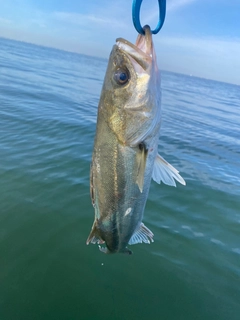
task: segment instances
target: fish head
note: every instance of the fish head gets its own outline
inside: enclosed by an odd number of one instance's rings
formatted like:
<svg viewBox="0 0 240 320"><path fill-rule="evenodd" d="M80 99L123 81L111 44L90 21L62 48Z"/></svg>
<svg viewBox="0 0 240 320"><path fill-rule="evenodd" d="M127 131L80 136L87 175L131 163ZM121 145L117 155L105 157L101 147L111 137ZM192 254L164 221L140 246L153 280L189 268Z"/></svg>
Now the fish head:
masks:
<svg viewBox="0 0 240 320"><path fill-rule="evenodd" d="M145 35L138 35L135 45L122 38L118 38L111 52L102 92L99 111L104 113L105 120L115 133L122 144L134 146L145 139L156 127L160 128L160 119L161 115L160 102L161 98L160 79L154 47L150 28L146 25L145 30Z"/></svg>

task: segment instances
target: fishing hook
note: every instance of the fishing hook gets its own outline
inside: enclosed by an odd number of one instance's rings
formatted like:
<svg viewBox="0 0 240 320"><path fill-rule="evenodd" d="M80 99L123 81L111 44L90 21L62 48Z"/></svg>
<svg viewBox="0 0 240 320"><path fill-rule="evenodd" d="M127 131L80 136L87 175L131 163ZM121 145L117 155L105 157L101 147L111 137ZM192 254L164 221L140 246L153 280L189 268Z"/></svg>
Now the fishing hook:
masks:
<svg viewBox="0 0 240 320"><path fill-rule="evenodd" d="M140 19L140 11L142 0L133 0L132 9L132 18L134 26L138 33L142 34L143 36L145 33L143 27L141 26ZM158 0L159 8L159 20L157 25L155 29L150 31L153 33L151 34L156 34L159 32L163 25L165 19L166 11L166 0Z"/></svg>

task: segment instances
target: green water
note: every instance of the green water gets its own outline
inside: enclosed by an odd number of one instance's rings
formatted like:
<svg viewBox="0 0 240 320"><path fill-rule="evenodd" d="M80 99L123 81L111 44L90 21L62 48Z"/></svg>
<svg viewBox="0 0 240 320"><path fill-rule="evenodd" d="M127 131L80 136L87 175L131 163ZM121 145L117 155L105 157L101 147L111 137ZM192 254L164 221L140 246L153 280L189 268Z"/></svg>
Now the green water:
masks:
<svg viewBox="0 0 240 320"><path fill-rule="evenodd" d="M97 246L85 244L93 221L94 212L89 195L89 171L95 128L97 106L107 61L41 47L0 39L0 240L0 320L30 320L121 319L212 320L239 319L240 309L240 246L239 242L240 210L239 158L240 154L239 87L165 72L162 76L163 96L163 120L159 153L180 171L187 183L186 187L179 185L175 188L152 183L145 213L144 223L153 231L155 242L150 245L142 244L131 246L134 255L105 255L99 251Z"/></svg>

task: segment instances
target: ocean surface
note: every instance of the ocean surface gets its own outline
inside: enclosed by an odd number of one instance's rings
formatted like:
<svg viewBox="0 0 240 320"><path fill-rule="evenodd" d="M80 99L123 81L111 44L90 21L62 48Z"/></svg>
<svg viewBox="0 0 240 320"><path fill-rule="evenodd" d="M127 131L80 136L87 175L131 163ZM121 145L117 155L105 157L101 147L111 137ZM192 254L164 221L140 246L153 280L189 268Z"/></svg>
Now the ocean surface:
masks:
<svg viewBox="0 0 240 320"><path fill-rule="evenodd" d="M97 107L107 63L105 60L0 38L0 320L77 320L81 319L174 320L240 320L240 86L166 72L162 72L162 100L163 116L159 152L165 159L178 169L188 185L184 186L178 184L176 188L152 182L143 222L155 233L155 242L150 245L142 244L131 246L134 255L105 255L99 251L97 245L86 246L85 242L93 223L94 213L89 194L89 173L96 123Z"/></svg>

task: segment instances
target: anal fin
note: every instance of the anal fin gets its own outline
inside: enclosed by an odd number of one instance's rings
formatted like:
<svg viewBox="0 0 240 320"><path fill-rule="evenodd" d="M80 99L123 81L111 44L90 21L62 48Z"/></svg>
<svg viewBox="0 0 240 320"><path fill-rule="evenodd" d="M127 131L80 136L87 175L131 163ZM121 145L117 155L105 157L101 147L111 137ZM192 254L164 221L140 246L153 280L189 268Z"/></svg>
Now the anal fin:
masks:
<svg viewBox="0 0 240 320"><path fill-rule="evenodd" d="M158 154L157 155L155 159L152 177L154 181L160 184L162 182L165 184L176 187L176 183L175 180L182 184L182 185L186 185L186 184L185 180L181 177L178 170L177 170L170 164Z"/></svg>
<svg viewBox="0 0 240 320"><path fill-rule="evenodd" d="M150 242L154 242L153 237L154 235L142 222L139 227L134 233L130 239L128 243L131 245L139 243L146 243L150 244Z"/></svg>

